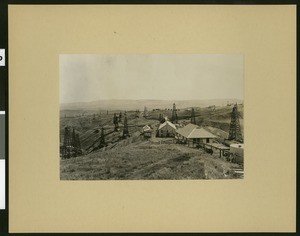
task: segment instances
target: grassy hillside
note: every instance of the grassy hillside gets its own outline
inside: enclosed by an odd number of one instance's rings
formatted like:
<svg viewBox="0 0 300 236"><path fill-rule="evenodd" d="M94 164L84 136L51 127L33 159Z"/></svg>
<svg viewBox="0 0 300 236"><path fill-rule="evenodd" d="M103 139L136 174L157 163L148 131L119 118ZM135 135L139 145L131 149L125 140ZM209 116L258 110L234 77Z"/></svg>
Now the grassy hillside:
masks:
<svg viewBox="0 0 300 236"><path fill-rule="evenodd" d="M203 152L202 150L190 148L182 145L172 144L156 144L137 138L134 143L121 145L112 149L104 151L99 151L83 156L65 160L61 160L61 180L83 180L106 179L171 179L213 179L236 178L232 170L239 166L225 161L217 157Z"/></svg>

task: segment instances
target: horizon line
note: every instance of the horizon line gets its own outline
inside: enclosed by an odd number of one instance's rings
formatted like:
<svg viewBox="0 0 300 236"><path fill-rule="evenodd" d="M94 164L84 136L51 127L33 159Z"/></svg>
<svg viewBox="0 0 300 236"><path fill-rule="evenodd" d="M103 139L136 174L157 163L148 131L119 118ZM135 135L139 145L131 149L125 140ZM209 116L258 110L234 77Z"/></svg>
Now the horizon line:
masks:
<svg viewBox="0 0 300 236"><path fill-rule="evenodd" d="M199 101L216 100L244 100L244 98L218 98L200 99L150 99L144 98L146 99L102 99L87 101L83 101L65 102L59 103L60 105L64 104L81 103L89 103L103 101L114 101L112 100L119 101L125 100L130 101L146 101L144 100L153 101L175 101L173 102L180 101Z"/></svg>

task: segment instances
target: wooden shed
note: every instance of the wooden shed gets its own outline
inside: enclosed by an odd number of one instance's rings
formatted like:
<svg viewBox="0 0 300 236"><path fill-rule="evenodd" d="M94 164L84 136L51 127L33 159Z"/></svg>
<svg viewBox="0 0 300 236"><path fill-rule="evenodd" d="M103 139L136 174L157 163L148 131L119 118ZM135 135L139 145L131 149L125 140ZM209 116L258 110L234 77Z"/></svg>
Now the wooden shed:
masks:
<svg viewBox="0 0 300 236"><path fill-rule="evenodd" d="M169 121L165 121L164 123L160 124L160 125L157 132L158 132L157 135L159 137L174 137L176 133L176 126L172 123Z"/></svg>

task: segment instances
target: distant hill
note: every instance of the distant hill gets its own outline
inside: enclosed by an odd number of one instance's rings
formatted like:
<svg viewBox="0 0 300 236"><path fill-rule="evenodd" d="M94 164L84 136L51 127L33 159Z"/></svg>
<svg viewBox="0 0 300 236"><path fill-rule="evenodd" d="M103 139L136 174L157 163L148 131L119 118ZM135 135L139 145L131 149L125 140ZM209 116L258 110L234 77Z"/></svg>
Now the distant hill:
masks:
<svg viewBox="0 0 300 236"><path fill-rule="evenodd" d="M67 103L60 104L60 109L63 110L68 110L68 109L72 110L76 109L83 110L91 110L95 109L104 110L134 110L138 109L143 110L145 105L149 109L164 109L166 108L171 109L174 102L176 103L176 108L180 109L192 107L204 107L214 105L219 106L223 106L229 103L239 103L237 104L243 103L243 100L237 99L222 99L200 100L116 100L101 100L89 102Z"/></svg>

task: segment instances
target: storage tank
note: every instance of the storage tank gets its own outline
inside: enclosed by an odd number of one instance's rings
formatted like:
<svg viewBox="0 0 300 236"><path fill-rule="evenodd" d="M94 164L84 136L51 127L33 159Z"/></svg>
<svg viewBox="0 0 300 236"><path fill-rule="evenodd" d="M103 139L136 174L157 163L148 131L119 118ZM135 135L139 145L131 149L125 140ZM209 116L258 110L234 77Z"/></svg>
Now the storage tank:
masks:
<svg viewBox="0 0 300 236"><path fill-rule="evenodd" d="M235 162L239 164L242 164L244 161L244 144L231 144L230 147L230 151L234 156Z"/></svg>

